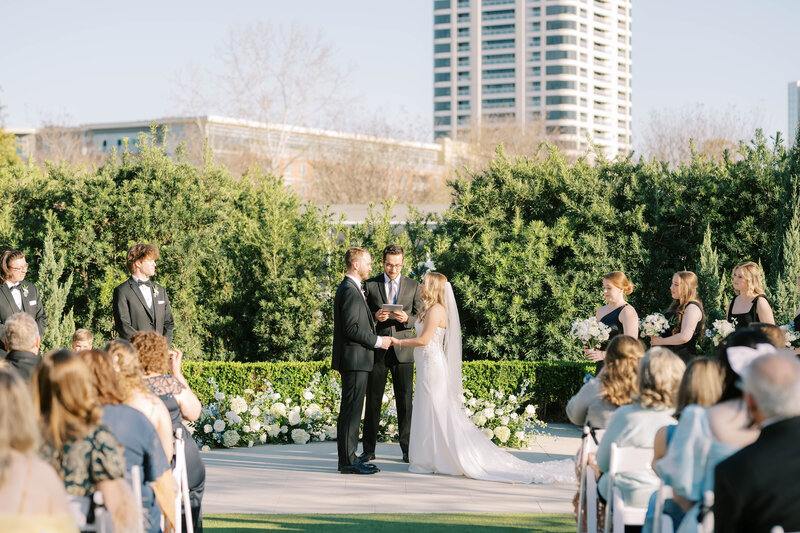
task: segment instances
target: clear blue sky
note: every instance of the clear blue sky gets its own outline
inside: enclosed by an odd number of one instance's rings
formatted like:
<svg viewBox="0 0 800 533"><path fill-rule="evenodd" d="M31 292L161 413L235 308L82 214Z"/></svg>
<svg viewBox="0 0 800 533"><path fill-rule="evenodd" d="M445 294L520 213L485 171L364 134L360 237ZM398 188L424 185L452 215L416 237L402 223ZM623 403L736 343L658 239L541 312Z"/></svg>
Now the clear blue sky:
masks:
<svg viewBox="0 0 800 533"><path fill-rule="evenodd" d="M429 130L432 116L432 0L339 0L241 0L234 2L143 0L121 4L93 0L76 2L4 0L0 16L0 105L4 105L7 126L37 126L46 117L68 116L78 123L148 119L175 114L171 83L175 71L189 62L214 66L215 48L231 27L260 19L278 24L296 21L312 29L321 28L336 47L339 62L356 66L350 86L367 112L379 110L405 123L419 122ZM800 31L800 0L633 0L634 145L637 129L644 125L652 109L698 104L715 107L733 104L746 111L758 110L768 135L787 129L787 82L800 78L800 55L796 38Z"/></svg>

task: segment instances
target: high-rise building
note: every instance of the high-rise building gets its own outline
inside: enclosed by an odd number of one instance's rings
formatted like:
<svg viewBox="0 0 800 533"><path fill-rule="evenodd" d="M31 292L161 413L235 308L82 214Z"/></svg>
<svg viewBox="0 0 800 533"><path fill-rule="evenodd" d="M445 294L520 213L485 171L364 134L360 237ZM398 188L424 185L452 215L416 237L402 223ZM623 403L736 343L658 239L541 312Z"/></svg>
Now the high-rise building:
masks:
<svg viewBox="0 0 800 533"><path fill-rule="evenodd" d="M569 151L581 153L589 147L587 136L608 155L627 154L631 147L631 0L434 0L434 137L463 138L469 128L496 121L543 124L548 135Z"/></svg>
<svg viewBox="0 0 800 533"><path fill-rule="evenodd" d="M791 147L795 144L798 124L800 120L800 81L796 81L790 82L788 86L788 133L787 131L788 146Z"/></svg>

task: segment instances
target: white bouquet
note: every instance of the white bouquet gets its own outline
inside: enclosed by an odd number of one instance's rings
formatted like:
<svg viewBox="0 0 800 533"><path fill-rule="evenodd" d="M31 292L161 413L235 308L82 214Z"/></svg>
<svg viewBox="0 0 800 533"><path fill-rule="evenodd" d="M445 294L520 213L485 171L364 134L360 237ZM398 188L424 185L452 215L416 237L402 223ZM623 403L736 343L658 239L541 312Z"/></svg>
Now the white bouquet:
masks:
<svg viewBox="0 0 800 533"><path fill-rule="evenodd" d="M569 334L574 338L581 341L586 346L598 346L603 342L607 341L610 335L611 328L601 322L598 322L595 317L582 320L577 318L573 323Z"/></svg>
<svg viewBox="0 0 800 533"><path fill-rule="evenodd" d="M780 328L784 333L786 340L786 346L791 347L795 345L798 340L800 340L800 332L795 331L793 322L788 324L782 325L781 324Z"/></svg>
<svg viewBox="0 0 800 533"><path fill-rule="evenodd" d="M653 313L640 320L641 337L659 336L665 332L669 327L669 323L666 317L660 313Z"/></svg>
<svg viewBox="0 0 800 533"><path fill-rule="evenodd" d="M712 329L707 329L706 332L707 337L712 339L713 344L717 346L729 335L735 330L735 322L730 322L726 320L719 319L714 321L712 324Z"/></svg>

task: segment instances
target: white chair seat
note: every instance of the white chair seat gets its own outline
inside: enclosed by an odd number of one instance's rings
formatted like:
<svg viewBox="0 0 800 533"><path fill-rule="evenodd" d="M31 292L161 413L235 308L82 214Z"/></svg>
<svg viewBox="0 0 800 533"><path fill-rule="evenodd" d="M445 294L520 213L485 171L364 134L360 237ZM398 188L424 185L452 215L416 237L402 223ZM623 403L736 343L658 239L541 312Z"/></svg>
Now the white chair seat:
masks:
<svg viewBox="0 0 800 533"><path fill-rule="evenodd" d="M647 507L635 507L625 504L621 491L615 484L615 476L619 473L633 471L650 470L653 457L653 448L618 447L615 443L611 444L609 471L607 473L609 484L609 497L606 507L605 533L624 533L624 525L644 525Z"/></svg>

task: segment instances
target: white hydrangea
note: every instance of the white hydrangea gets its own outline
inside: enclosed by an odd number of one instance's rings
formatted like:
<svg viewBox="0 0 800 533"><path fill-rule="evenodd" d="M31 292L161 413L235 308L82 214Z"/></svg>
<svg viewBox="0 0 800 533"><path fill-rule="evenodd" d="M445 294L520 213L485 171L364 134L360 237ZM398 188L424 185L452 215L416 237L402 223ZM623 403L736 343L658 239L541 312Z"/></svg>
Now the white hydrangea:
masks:
<svg viewBox="0 0 800 533"><path fill-rule="evenodd" d="M259 420L254 418L250 420L249 425L250 429L254 432L258 432L261 428L261 424Z"/></svg>
<svg viewBox="0 0 800 533"><path fill-rule="evenodd" d="M267 435L269 435L269 437L273 438L277 437L280 433L280 427L276 424L272 424L265 427Z"/></svg>
<svg viewBox="0 0 800 533"><path fill-rule="evenodd" d="M487 421L487 418L481 413L479 413L474 415L471 419L475 425L481 427L485 425Z"/></svg>
<svg viewBox="0 0 800 533"><path fill-rule="evenodd" d="M535 415L535 406L531 404L528 404L525 409L525 413L529 415Z"/></svg>
<svg viewBox="0 0 800 533"><path fill-rule="evenodd" d="M280 400L281 399L281 395L278 393L274 393L270 395L270 399L271 399L274 401Z"/></svg>
<svg viewBox="0 0 800 533"><path fill-rule="evenodd" d="M484 409L482 413L485 418L490 419L494 417L495 413L493 408L487 407L488 408Z"/></svg>
<svg viewBox="0 0 800 533"><path fill-rule="evenodd" d="M504 426L499 426L494 429L494 436L498 438L501 443L506 443L511 436L511 432L508 427Z"/></svg>
<svg viewBox="0 0 800 533"><path fill-rule="evenodd" d="M247 425L246 425L242 428L244 432L245 433L249 433L251 432L251 428Z"/></svg>
<svg viewBox="0 0 800 533"><path fill-rule="evenodd" d="M294 429L291 433L291 437L294 443L299 444L306 444L310 438L310 436L305 430L301 429Z"/></svg>
<svg viewBox="0 0 800 533"><path fill-rule="evenodd" d="M226 424L223 420L219 419L214 422L213 427L214 431L218 433L219 433L225 430L226 426Z"/></svg>
<svg viewBox="0 0 800 533"><path fill-rule="evenodd" d="M284 425L280 427L280 431L282 434L286 434L288 431L288 427Z"/></svg>
<svg viewBox="0 0 800 533"><path fill-rule="evenodd" d="M508 424L510 420L508 416L501 416L499 420L500 420L500 423L504 426L508 425Z"/></svg>
<svg viewBox="0 0 800 533"><path fill-rule="evenodd" d="M477 399L473 397L474 398L470 398L467 402L467 405L471 407L475 407L477 403Z"/></svg>
<svg viewBox="0 0 800 533"><path fill-rule="evenodd" d="M322 427L325 432L326 436L329 440L335 440L337 437L337 429L335 425L326 425Z"/></svg>
<svg viewBox="0 0 800 533"><path fill-rule="evenodd" d="M282 402L277 402L271 406L270 410L270 414L275 417L279 417L286 416L286 412L287 412L285 404L281 403Z"/></svg>
<svg viewBox="0 0 800 533"><path fill-rule="evenodd" d="M240 435L234 430L229 430L224 433L222 437L222 441L224 446L230 448L236 446L240 439Z"/></svg>
<svg viewBox="0 0 800 533"><path fill-rule="evenodd" d="M251 408L250 412L251 416L256 417L260 415L261 413L261 411L259 407L257 406L255 406Z"/></svg>
<svg viewBox="0 0 800 533"><path fill-rule="evenodd" d="M216 392L214 395L214 398L219 401L224 400L226 395L220 392Z"/></svg>
<svg viewBox="0 0 800 533"><path fill-rule="evenodd" d="M493 431L491 429L487 428L483 428L481 431L488 439L492 439L494 435Z"/></svg>
<svg viewBox="0 0 800 533"><path fill-rule="evenodd" d="M299 424L301 420L301 418L300 414L296 411L292 410L289 414L288 417L288 421L291 426L295 426Z"/></svg>
<svg viewBox="0 0 800 533"><path fill-rule="evenodd" d="M314 398L314 395L310 390L306 389L303 393L303 398L307 400L310 400Z"/></svg>
<svg viewBox="0 0 800 533"><path fill-rule="evenodd" d="M201 449L202 452L208 452L212 449L207 445L204 445Z"/></svg>
<svg viewBox="0 0 800 533"><path fill-rule="evenodd" d="M231 409L234 413L239 414L248 411L247 403L244 398L239 396L233 397L230 402Z"/></svg>
<svg viewBox="0 0 800 533"><path fill-rule="evenodd" d="M267 438L267 434L266 433L262 433L259 437L259 439L262 444L266 443Z"/></svg>
<svg viewBox="0 0 800 533"><path fill-rule="evenodd" d="M205 424L203 429L206 434L210 433L213 431L213 427L209 424Z"/></svg>
<svg viewBox="0 0 800 533"><path fill-rule="evenodd" d="M321 408L316 404L312 403L305 409L304 413L306 417L313 418L321 412Z"/></svg>

